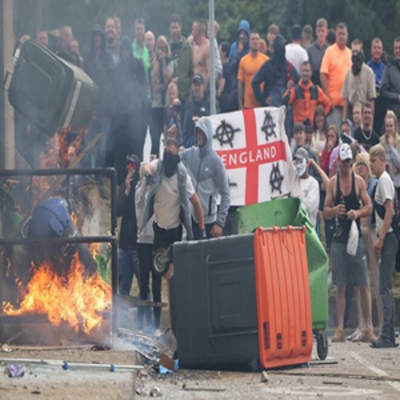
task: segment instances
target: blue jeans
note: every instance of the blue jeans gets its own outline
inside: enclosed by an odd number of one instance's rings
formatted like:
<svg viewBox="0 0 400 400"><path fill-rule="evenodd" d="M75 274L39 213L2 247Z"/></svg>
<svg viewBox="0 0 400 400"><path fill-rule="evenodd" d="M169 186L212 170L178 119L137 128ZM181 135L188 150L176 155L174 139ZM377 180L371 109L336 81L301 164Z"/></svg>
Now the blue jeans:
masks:
<svg viewBox="0 0 400 400"><path fill-rule="evenodd" d="M395 340L395 304L392 289L392 280L398 246L398 241L394 233L390 232L385 237L381 253L381 256L379 268L379 279L380 293L383 305L383 323L381 335L386 340L394 342Z"/></svg>
<svg viewBox="0 0 400 400"><path fill-rule="evenodd" d="M120 248L118 255L118 274L119 290L119 294L124 295L130 295L130 292L132 284L133 276L136 276L139 287L140 289L140 275L138 265L137 250L125 250Z"/></svg>

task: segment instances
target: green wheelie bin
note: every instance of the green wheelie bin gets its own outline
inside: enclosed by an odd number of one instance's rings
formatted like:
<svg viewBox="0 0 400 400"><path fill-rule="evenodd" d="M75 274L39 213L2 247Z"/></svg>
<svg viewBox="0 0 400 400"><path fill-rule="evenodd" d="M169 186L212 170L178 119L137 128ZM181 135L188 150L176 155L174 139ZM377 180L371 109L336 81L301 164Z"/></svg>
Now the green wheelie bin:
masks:
<svg viewBox="0 0 400 400"><path fill-rule="evenodd" d="M273 200L240 208L238 210L238 233L241 234L253 232L257 227L288 226L306 226L306 244L310 284L312 308L312 316L313 328L317 342L318 357L322 360L327 357L328 349L328 344L325 331L328 321L328 256L315 231L313 225L308 217L307 212L300 199L296 198L286 198Z"/></svg>

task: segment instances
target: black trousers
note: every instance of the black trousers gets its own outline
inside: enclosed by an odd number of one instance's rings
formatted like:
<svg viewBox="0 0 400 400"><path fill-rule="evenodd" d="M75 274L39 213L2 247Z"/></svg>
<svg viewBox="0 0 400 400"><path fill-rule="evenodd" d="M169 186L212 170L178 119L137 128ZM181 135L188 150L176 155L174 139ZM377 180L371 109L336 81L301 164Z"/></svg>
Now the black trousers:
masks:
<svg viewBox="0 0 400 400"><path fill-rule="evenodd" d="M162 299L161 292L161 277L154 271L153 264L153 244L142 244L138 243L137 246L139 262L141 284L140 287L140 300L149 300L149 284L150 272L152 276L152 290L153 302L157 303L161 303ZM138 308L139 324L139 329L143 329L143 320L146 319L145 330L148 330L151 325L151 315L149 307L141 306ZM154 329L160 329L161 307L153 307Z"/></svg>

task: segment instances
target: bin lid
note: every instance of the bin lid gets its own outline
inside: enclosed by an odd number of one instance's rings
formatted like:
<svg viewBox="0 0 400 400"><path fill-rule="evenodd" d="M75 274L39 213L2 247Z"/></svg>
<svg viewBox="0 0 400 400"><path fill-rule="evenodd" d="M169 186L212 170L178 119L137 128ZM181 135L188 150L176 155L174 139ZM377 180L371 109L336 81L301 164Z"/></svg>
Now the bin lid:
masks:
<svg viewBox="0 0 400 400"><path fill-rule="evenodd" d="M9 100L13 107L33 124L43 131L51 134L55 132L63 107L68 88L73 78L73 72L53 53L33 40L29 40L20 45L20 53L15 66L8 93Z"/></svg>

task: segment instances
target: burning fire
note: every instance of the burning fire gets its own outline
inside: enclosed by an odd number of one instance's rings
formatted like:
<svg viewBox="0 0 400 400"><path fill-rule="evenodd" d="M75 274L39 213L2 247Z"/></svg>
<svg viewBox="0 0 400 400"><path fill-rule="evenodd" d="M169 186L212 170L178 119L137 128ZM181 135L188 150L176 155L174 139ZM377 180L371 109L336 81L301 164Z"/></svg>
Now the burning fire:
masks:
<svg viewBox="0 0 400 400"><path fill-rule="evenodd" d="M67 277L60 277L53 270L50 264L42 264L35 272L26 289L26 294L20 304L19 308L14 308L10 303L6 303L3 308L4 313L8 315L21 315L29 313L45 314L53 325L58 326L64 321L69 323L76 332L82 331L87 333L101 326L103 318L101 313L111 308L111 288L97 273L88 277L84 277L84 266L80 261L76 252L71 265L70 271Z"/></svg>

